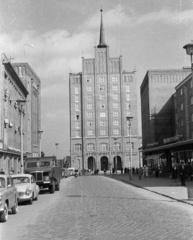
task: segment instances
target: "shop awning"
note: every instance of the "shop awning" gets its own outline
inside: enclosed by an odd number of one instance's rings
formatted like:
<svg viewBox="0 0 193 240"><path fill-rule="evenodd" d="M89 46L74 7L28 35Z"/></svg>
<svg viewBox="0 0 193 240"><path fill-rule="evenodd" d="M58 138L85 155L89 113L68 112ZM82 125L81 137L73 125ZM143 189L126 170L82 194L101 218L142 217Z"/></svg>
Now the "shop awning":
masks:
<svg viewBox="0 0 193 240"><path fill-rule="evenodd" d="M160 153L158 154L153 154L146 157L145 160L149 160L154 159L152 160L159 159L162 155L163 157L164 153Z"/></svg>

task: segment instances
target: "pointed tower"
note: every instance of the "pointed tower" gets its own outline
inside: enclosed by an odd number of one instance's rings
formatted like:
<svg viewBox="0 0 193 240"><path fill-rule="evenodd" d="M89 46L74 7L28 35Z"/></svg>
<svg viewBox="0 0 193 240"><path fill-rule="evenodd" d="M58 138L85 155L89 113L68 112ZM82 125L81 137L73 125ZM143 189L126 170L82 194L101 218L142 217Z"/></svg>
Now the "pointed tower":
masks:
<svg viewBox="0 0 193 240"><path fill-rule="evenodd" d="M103 15L102 14L103 10L101 8L100 12L101 10L101 17L100 30L99 45L96 47L101 48L107 47L107 45L105 41L105 36L103 24Z"/></svg>

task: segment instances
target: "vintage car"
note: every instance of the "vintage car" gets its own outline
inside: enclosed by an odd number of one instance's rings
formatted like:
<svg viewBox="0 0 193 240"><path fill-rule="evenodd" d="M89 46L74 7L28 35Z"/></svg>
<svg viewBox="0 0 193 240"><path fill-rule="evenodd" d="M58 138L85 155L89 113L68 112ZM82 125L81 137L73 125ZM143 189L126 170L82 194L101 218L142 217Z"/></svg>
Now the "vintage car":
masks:
<svg viewBox="0 0 193 240"><path fill-rule="evenodd" d="M11 210L13 214L16 214L18 211L18 194L17 189L14 185L13 181L10 175L2 174L0 174L0 219L2 222L6 222L8 219L8 212Z"/></svg>
<svg viewBox="0 0 193 240"><path fill-rule="evenodd" d="M35 179L34 178L31 174L17 174L15 175L11 175L14 183L17 189L19 195L18 200L19 202L23 202L26 201L30 203L28 204L32 204L33 202L33 200L38 200L39 191L39 187L36 183Z"/></svg>

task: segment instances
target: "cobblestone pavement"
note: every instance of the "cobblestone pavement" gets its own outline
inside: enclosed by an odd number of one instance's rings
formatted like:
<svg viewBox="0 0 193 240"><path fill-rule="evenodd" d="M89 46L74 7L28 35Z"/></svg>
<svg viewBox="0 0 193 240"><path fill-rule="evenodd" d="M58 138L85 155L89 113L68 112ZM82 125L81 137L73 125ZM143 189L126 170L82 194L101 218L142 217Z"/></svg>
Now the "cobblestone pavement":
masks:
<svg viewBox="0 0 193 240"><path fill-rule="evenodd" d="M46 197L48 201L42 204L41 197L45 197L40 195L37 205L40 204L42 209L38 211L38 214L32 221L28 220L26 225L24 234L17 235L16 231L14 240L35 240L33 239L47 240L51 239L58 240L62 239L69 240L118 240L122 239L137 240L141 239L146 240L160 240L164 239L171 240L189 240L193 239L193 207L188 205L156 194L143 189L134 187L104 176L81 176L80 178L62 179L61 190L53 195L49 193ZM8 223L1 225L2 228ZM17 215L13 217L17 220ZM15 231L14 226L12 230Z"/></svg>

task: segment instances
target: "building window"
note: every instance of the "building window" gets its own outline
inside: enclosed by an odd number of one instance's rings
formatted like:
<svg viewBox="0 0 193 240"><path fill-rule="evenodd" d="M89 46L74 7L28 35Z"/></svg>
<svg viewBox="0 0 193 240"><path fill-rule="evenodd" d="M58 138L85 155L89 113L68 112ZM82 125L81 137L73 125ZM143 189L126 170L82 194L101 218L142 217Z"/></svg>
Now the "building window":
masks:
<svg viewBox="0 0 193 240"><path fill-rule="evenodd" d="M99 82L105 82L105 77L104 76L100 76L99 78Z"/></svg>
<svg viewBox="0 0 193 240"><path fill-rule="evenodd" d="M116 91L117 89L118 91L118 85L112 85L112 90Z"/></svg>
<svg viewBox="0 0 193 240"><path fill-rule="evenodd" d="M100 126L106 126L106 121L102 120L100 122Z"/></svg>
<svg viewBox="0 0 193 240"><path fill-rule="evenodd" d="M106 112L100 112L100 117L106 117Z"/></svg>
<svg viewBox="0 0 193 240"><path fill-rule="evenodd" d="M79 102L79 95L75 95L75 102Z"/></svg>
<svg viewBox="0 0 193 240"><path fill-rule="evenodd" d="M92 83L92 77L86 77L86 82L88 83Z"/></svg>
<svg viewBox="0 0 193 240"><path fill-rule="evenodd" d="M193 105L193 95L191 98L191 105Z"/></svg>
<svg viewBox="0 0 193 240"><path fill-rule="evenodd" d="M183 89L181 87L180 91L180 95L183 95Z"/></svg>
<svg viewBox="0 0 193 240"><path fill-rule="evenodd" d="M101 143L100 146L100 150L103 151L107 151L107 143Z"/></svg>
<svg viewBox="0 0 193 240"><path fill-rule="evenodd" d="M193 123L193 112L191 115L191 120Z"/></svg>
<svg viewBox="0 0 193 240"><path fill-rule="evenodd" d="M183 111L183 103L181 103L180 106L180 110Z"/></svg>
<svg viewBox="0 0 193 240"><path fill-rule="evenodd" d="M126 145L126 150L128 150L129 152L130 148L130 142L127 142ZM134 143L132 141L131 144L132 150L134 150Z"/></svg>
<svg viewBox="0 0 193 240"><path fill-rule="evenodd" d="M90 103L87 104L87 109L92 109L92 104Z"/></svg>
<svg viewBox="0 0 193 240"><path fill-rule="evenodd" d="M92 91L92 86L87 86L87 91Z"/></svg>
<svg viewBox="0 0 193 240"><path fill-rule="evenodd" d="M82 144L75 144L74 147L74 151L76 152L80 152L82 150L81 145Z"/></svg>
<svg viewBox="0 0 193 240"><path fill-rule="evenodd" d="M105 104L100 104L100 108L103 109L105 108Z"/></svg>
<svg viewBox="0 0 193 240"><path fill-rule="evenodd" d="M90 120L88 121L87 122L87 126L89 127L93 126L93 122L94 121Z"/></svg>
<svg viewBox="0 0 193 240"><path fill-rule="evenodd" d="M105 93L104 95L103 93L99 95L100 100L104 100L105 98Z"/></svg>
<svg viewBox="0 0 193 240"><path fill-rule="evenodd" d="M114 143L113 146L113 150L118 150L116 151L121 150L121 144L117 142L118 143Z"/></svg>
<svg viewBox="0 0 193 240"><path fill-rule="evenodd" d="M119 125L119 121L117 120L113 120L113 124L114 126L118 126Z"/></svg>
<svg viewBox="0 0 193 240"><path fill-rule="evenodd" d="M117 100L118 98L118 94L117 93L113 93L112 96L113 99Z"/></svg>
<svg viewBox="0 0 193 240"><path fill-rule="evenodd" d="M99 88L100 91L105 91L105 85L100 85Z"/></svg>
<svg viewBox="0 0 193 240"><path fill-rule="evenodd" d="M87 131L89 136L93 135L93 129L88 129L88 131Z"/></svg>
<svg viewBox="0 0 193 240"><path fill-rule="evenodd" d="M88 118L92 118L93 116L93 112L87 112L87 116Z"/></svg>
<svg viewBox="0 0 193 240"><path fill-rule="evenodd" d="M116 76L112 76L112 82L117 82L118 81L118 77Z"/></svg>
<svg viewBox="0 0 193 240"><path fill-rule="evenodd" d="M75 123L75 127L78 128L80 127L80 124L77 120Z"/></svg>
<svg viewBox="0 0 193 240"><path fill-rule="evenodd" d="M126 100L129 101L130 99L130 93L127 93L126 96Z"/></svg>
<svg viewBox="0 0 193 240"><path fill-rule="evenodd" d="M126 109L129 110L130 110L130 103L126 103Z"/></svg>
<svg viewBox="0 0 193 240"><path fill-rule="evenodd" d="M76 103L75 106L75 111L79 111L79 104Z"/></svg>
<svg viewBox="0 0 193 240"><path fill-rule="evenodd" d="M106 129L101 129L100 132L101 137L102 136L106 136L107 134L107 133Z"/></svg>
<svg viewBox="0 0 193 240"><path fill-rule="evenodd" d="M115 135L119 135L119 129L115 128L117 129L113 129L113 134Z"/></svg>
<svg viewBox="0 0 193 240"><path fill-rule="evenodd" d="M180 121L180 124L181 128L184 124L182 123L184 123L182 118Z"/></svg>
<svg viewBox="0 0 193 240"><path fill-rule="evenodd" d="M77 87L75 87L75 94L79 94L79 88Z"/></svg>
<svg viewBox="0 0 193 240"><path fill-rule="evenodd" d="M93 99L93 95L89 94L87 96L87 100L92 100Z"/></svg>
<svg viewBox="0 0 193 240"><path fill-rule="evenodd" d="M130 86L128 85L126 85L126 92L130 92Z"/></svg>
<svg viewBox="0 0 193 240"><path fill-rule="evenodd" d="M113 117L118 117L119 116L119 112L118 111L114 111L113 113Z"/></svg>
<svg viewBox="0 0 193 240"><path fill-rule="evenodd" d="M93 151L94 151L94 143L88 143L87 146L87 150L88 152Z"/></svg>
<svg viewBox="0 0 193 240"><path fill-rule="evenodd" d="M75 131L75 135L76 137L80 137L80 130L76 129Z"/></svg>
<svg viewBox="0 0 193 240"><path fill-rule="evenodd" d="M118 103L113 103L113 108L118 108Z"/></svg>

